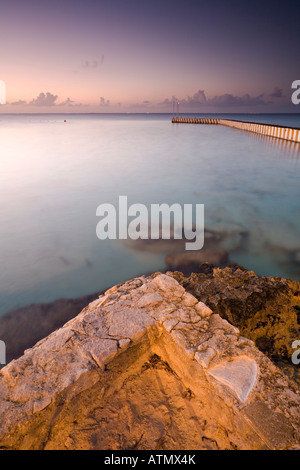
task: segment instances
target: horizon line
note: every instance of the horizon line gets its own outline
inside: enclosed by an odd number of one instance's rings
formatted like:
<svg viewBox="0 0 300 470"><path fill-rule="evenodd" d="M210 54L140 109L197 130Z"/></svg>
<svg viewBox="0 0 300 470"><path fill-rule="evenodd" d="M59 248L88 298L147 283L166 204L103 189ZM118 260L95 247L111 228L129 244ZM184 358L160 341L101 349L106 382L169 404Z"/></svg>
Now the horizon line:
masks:
<svg viewBox="0 0 300 470"><path fill-rule="evenodd" d="M170 115L174 116L187 115L222 115L226 114L235 115L296 115L300 115L300 112L211 112L213 113L205 112L182 112L178 113L168 112L101 112L103 113L97 112L30 112L24 113L8 112L4 113L0 112L0 116L5 115Z"/></svg>

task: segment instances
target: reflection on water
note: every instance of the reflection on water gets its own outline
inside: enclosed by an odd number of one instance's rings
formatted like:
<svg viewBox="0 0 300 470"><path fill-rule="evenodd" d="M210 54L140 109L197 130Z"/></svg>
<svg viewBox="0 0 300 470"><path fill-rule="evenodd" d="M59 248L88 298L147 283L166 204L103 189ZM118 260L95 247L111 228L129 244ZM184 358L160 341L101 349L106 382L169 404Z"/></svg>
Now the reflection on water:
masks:
<svg viewBox="0 0 300 470"><path fill-rule="evenodd" d="M205 250L209 250L210 259L216 259L214 252L229 254L230 260L241 264L261 275L272 275L300 279L300 261L299 144L218 126L189 126L171 125L170 116L140 116L104 115L68 116L66 124L63 116L0 116L1 155L0 190L0 264L0 314L13 308L39 302L47 302L62 297L76 297L100 290L142 273L165 269L165 255L182 250L163 240L141 245L117 241L99 241L96 236L96 208L103 203L118 204L119 195L128 195L128 204L141 203L148 207L153 203L205 204ZM299 116L277 116L278 125L288 121L299 127ZM257 120L271 119L260 115ZM272 115L272 122L276 124L276 116Z"/></svg>
<svg viewBox="0 0 300 470"><path fill-rule="evenodd" d="M257 139L261 141L265 141L266 145L273 146L274 150L280 155L280 158L293 159L300 160L300 143L277 138L269 136L261 135L255 133L251 133L252 137Z"/></svg>

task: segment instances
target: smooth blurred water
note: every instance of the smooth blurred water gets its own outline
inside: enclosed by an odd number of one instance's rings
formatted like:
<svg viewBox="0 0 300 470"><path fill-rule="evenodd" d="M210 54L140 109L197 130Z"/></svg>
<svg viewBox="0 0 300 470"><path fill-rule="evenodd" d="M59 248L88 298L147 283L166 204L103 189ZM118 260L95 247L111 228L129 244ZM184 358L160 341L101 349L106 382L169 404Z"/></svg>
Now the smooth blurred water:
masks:
<svg viewBox="0 0 300 470"><path fill-rule="evenodd" d="M0 314L17 307L39 302L48 302L61 297L77 297L100 290L140 274L163 269L165 254L130 249L121 241L99 241L96 236L96 208L102 203L118 204L118 195L127 195L129 204L138 203L205 203L205 227L229 232L224 246L230 253L231 259L262 275L278 275L300 280L300 146L220 126L172 124L170 115L0 115L0 267ZM233 115L224 117L300 127L300 115Z"/></svg>

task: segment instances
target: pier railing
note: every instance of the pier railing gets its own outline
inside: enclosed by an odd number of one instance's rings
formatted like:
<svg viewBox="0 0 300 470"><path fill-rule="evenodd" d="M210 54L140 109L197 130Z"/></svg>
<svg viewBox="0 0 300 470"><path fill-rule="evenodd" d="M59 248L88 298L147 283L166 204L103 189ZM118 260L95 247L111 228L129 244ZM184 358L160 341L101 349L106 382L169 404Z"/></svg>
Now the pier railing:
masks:
<svg viewBox="0 0 300 470"><path fill-rule="evenodd" d="M287 127L263 124L239 121L228 120L224 119L202 118L173 117L172 123L195 124L208 124L221 125L254 133L267 136L300 143L300 129L293 128Z"/></svg>
<svg viewBox="0 0 300 470"><path fill-rule="evenodd" d="M196 124L219 124L219 120L218 119L214 119L208 118L209 119L200 118L189 118L179 117L175 117L172 119L172 123L177 123Z"/></svg>

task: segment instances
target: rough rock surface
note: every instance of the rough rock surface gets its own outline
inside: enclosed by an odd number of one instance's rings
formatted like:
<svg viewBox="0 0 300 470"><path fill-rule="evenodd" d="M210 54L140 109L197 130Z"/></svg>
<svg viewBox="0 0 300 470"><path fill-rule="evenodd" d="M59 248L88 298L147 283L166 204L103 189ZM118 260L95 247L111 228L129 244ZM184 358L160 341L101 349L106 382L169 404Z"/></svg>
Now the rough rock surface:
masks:
<svg viewBox="0 0 300 470"><path fill-rule="evenodd" d="M208 274L196 274L186 277L179 273L168 273L178 280L180 284L198 299L207 304L210 308L239 329L243 335L254 341L257 347L300 384L300 367L292 365L291 358L294 351L291 346L295 340L300 340L300 283L280 278L264 277L260 278L252 271L248 271L241 267L234 269L228 267L224 269L215 268Z"/></svg>
<svg viewBox="0 0 300 470"><path fill-rule="evenodd" d="M25 350L33 346L37 342L51 333L58 328L62 327L65 323L76 316L89 303L94 300L99 296L100 292L75 299L61 299L51 303L45 304L36 304L12 310L0 318L0 339L6 343L7 362L22 356Z"/></svg>
<svg viewBox="0 0 300 470"><path fill-rule="evenodd" d="M296 383L288 378L263 354L257 349L252 341L241 336L239 330L190 294L171 276L159 274L152 278L138 278L111 289L87 307L75 318L30 349L20 359L13 361L0 372L0 448L7 449L286 449L300 445L300 391Z"/></svg>

